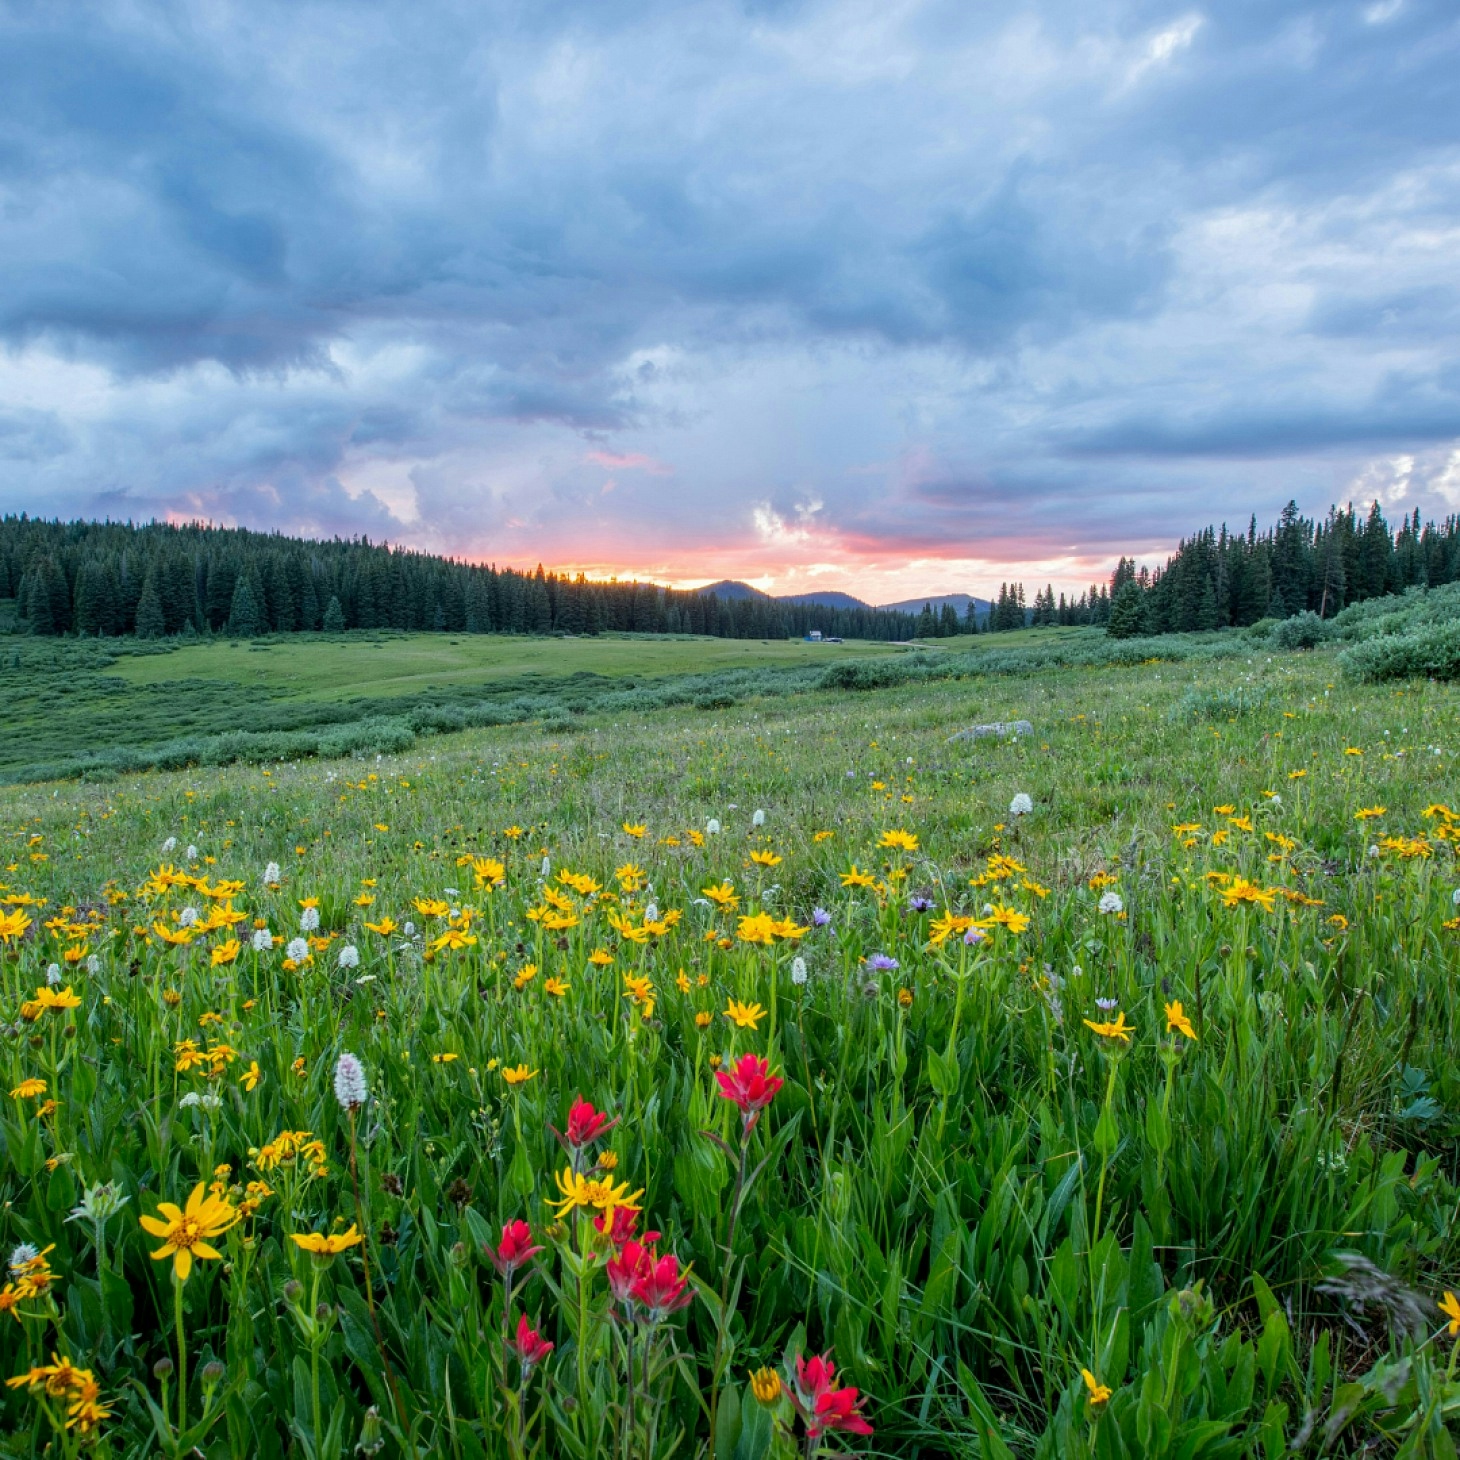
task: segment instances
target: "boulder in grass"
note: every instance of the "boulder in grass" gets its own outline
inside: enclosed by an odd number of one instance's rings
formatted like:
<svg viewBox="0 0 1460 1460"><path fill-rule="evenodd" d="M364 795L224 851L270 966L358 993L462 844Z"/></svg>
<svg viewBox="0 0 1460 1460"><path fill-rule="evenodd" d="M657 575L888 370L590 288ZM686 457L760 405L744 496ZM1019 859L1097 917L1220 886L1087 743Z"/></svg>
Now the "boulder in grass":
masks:
<svg viewBox="0 0 1460 1460"><path fill-rule="evenodd" d="M987 738L1007 738L1033 734L1033 726L1029 721L1022 719L1010 721L980 724L958 732L950 737L950 741L971 740L979 740Z"/></svg>

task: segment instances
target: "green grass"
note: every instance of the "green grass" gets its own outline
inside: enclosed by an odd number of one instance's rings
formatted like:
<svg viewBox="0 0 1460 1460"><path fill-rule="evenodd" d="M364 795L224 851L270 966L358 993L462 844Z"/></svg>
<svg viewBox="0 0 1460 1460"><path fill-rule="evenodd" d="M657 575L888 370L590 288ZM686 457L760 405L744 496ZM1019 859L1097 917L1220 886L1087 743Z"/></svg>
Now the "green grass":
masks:
<svg viewBox="0 0 1460 1460"><path fill-rule="evenodd" d="M293 636L255 642L226 640L182 645L166 655L120 660L109 672L132 686L158 688L205 683L237 685L276 696L313 700L398 697L442 688L479 685L529 675L558 680L582 673L619 678L713 672L724 669L815 665L895 651L869 643L808 644L800 640L752 641L700 637L614 636L575 639L403 634L383 636Z"/></svg>
<svg viewBox="0 0 1460 1460"><path fill-rule="evenodd" d="M884 645L622 636L574 639L352 633L344 637L300 635L268 640L143 643L133 640L0 639L0 686L9 734L0 738L0 778L20 780L103 773L147 764L178 765L212 758L277 759L363 748L399 748L423 731L459 725L562 717L625 694L727 703L750 687L809 683L829 665L903 653Z"/></svg>
<svg viewBox="0 0 1460 1460"><path fill-rule="evenodd" d="M716 1410L717 1460L804 1455L804 1427L783 1397L773 1417L748 1394L747 1372L825 1349L865 1398L876 1436L842 1446L877 1455L1007 1459L1449 1453L1443 1431L1460 1402L1438 1297L1460 1274L1460 1087L1456 841L1434 803L1455 799L1460 692L1443 684L1347 685L1331 652L1029 669L1040 640L997 674L757 696L715 710L624 699L586 703L567 733L514 724L434 736L401 755L191 768L87 783L0 788L7 891L31 925L0 949L7 1089L42 1078L45 1095L0 1098L0 1248L48 1244L54 1287L0 1319L0 1373L18 1373L57 1350L92 1370L114 1415L103 1427L113 1455L342 1456L379 1431L385 1456L706 1456ZM693 1267L694 1301L659 1323L611 1316L605 1251L581 1216L552 1221L568 1105L580 1093L620 1122L603 1142L667 1252ZM188 1392L154 1366L176 1353L175 1287L138 1222L223 1166L232 1201L262 1177L274 1191L182 1288ZM264 921L281 945L215 964L228 928L168 947L183 908L216 905L195 886L152 876L161 862L208 881L236 877L241 937ZM711 1063L763 1055L785 1083L748 1135L712 1078ZM51 1431L38 1397L0 1391L0 1455L39 1454ZM486 1253L510 1220L527 1220L545 1253L509 1297ZM556 1347L524 1388L499 1336L523 1312ZM326 1269L312 1266L289 1236L356 1224L369 1238ZM333 1068L346 1049L364 1062L370 1102L353 1125L334 1100ZM319 1175L259 1155L282 1129L322 1141ZM64 1217L103 1180L128 1198L103 1229ZM968 723L1026 717L1036 733L1016 743L950 741ZM80 1005L20 1019L54 960ZM767 944L738 939L738 917L763 910L805 932ZM317 899L321 938L300 967L284 963L305 900ZM987 924L982 945L931 938L942 910ZM454 951L428 899L475 911ZM573 921L544 926L543 858ZM1095 1000L1116 1000L1130 1044L1090 1030L1113 1019ZM729 880L741 906L719 913L701 891ZM732 1234L728 1220L743 1150L751 1178ZM763 1007L751 1030L723 1015L730 998ZM615 903L554 880L565 870L589 876ZM1195 1041L1168 1032L1170 1001L1181 1001ZM627 995L629 974L653 984L653 1012ZM183 1041L226 1050L193 1069ZM916 835L914 851L881 844L890 828ZM1082 1368L1112 1391L1092 1408ZM876 885L843 885L854 864Z"/></svg>

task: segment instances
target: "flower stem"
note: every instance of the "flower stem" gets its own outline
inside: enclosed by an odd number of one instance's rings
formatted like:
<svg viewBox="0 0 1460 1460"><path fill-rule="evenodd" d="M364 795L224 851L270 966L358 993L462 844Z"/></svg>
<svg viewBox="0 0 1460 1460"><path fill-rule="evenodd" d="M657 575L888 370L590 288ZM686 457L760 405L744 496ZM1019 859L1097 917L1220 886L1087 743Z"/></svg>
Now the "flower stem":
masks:
<svg viewBox="0 0 1460 1460"><path fill-rule="evenodd" d="M180 1437L185 1428L185 1421L187 1390L187 1358L185 1342L183 1298L184 1282L174 1271L175 1313L175 1328L178 1353L178 1432Z"/></svg>

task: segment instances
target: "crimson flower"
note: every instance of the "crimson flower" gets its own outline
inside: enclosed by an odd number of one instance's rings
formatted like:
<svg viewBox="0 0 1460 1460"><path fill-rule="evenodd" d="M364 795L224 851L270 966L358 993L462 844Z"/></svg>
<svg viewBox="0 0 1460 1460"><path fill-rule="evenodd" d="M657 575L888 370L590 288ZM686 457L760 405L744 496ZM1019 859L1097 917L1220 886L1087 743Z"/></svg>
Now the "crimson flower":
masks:
<svg viewBox="0 0 1460 1460"><path fill-rule="evenodd" d="M570 1107L566 1137L571 1146L582 1148L606 1135L619 1121L609 1119L606 1113L598 1112L589 1102L578 1096Z"/></svg>
<svg viewBox="0 0 1460 1460"><path fill-rule="evenodd" d="M614 1206L610 1223L605 1221L605 1212L593 1217L593 1225L600 1234L605 1234L615 1248L622 1248L625 1243L636 1236L635 1230L640 1213L636 1208L625 1206ZM658 1231L646 1230L638 1240L646 1244L652 1244L658 1241L661 1235Z"/></svg>
<svg viewBox="0 0 1460 1460"><path fill-rule="evenodd" d="M806 1422L808 1438L816 1438L829 1431L838 1431L862 1435L871 1435L874 1430L859 1410L862 1400L856 1387L834 1388L836 1370L828 1354L807 1359L798 1356L796 1362L796 1379L801 1401L797 1406Z"/></svg>
<svg viewBox="0 0 1460 1460"><path fill-rule="evenodd" d="M646 1308L651 1322L656 1322L693 1301L694 1293L688 1284L688 1269L680 1274L677 1257L671 1254L656 1258L651 1252L646 1252L647 1261L643 1262L631 1289L631 1297Z"/></svg>
<svg viewBox="0 0 1460 1460"><path fill-rule="evenodd" d="M743 1113L747 1132L764 1108L768 1106L783 1084L782 1077L769 1074L769 1061L747 1052L728 1071L720 1070L714 1072L722 1097L733 1102Z"/></svg>
<svg viewBox="0 0 1460 1460"><path fill-rule="evenodd" d="M647 1245L629 1238L621 1245L617 1255L606 1264L606 1272L612 1294L616 1301L623 1303L632 1301L634 1285L645 1271L653 1268L653 1254Z"/></svg>
<svg viewBox="0 0 1460 1460"><path fill-rule="evenodd" d="M515 1337L509 1345L519 1358L525 1371L545 1359L555 1346L552 1342L544 1340L539 1332L530 1325L525 1314L520 1315Z"/></svg>
<svg viewBox="0 0 1460 1460"><path fill-rule="evenodd" d="M501 1242L495 1250L487 1253L500 1275L505 1277L526 1264L543 1250L542 1246L534 1245L531 1229L526 1221L516 1220L503 1225Z"/></svg>

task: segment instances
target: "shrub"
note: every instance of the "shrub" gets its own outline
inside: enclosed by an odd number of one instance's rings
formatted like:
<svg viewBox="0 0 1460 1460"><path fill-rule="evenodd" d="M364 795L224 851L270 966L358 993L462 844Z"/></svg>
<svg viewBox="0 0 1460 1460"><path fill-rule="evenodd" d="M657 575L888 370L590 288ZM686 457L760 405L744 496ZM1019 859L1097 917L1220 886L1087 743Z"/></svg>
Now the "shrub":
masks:
<svg viewBox="0 0 1460 1460"><path fill-rule="evenodd" d="M1325 621L1312 611L1305 611L1277 624L1272 633L1271 640L1274 646L1283 650L1310 650L1328 638L1330 630Z"/></svg>
<svg viewBox="0 0 1460 1460"><path fill-rule="evenodd" d="M1460 620L1415 629L1407 633L1383 635L1361 641L1340 655L1340 663L1347 674L1358 680L1368 682L1421 677L1449 680L1460 678Z"/></svg>

